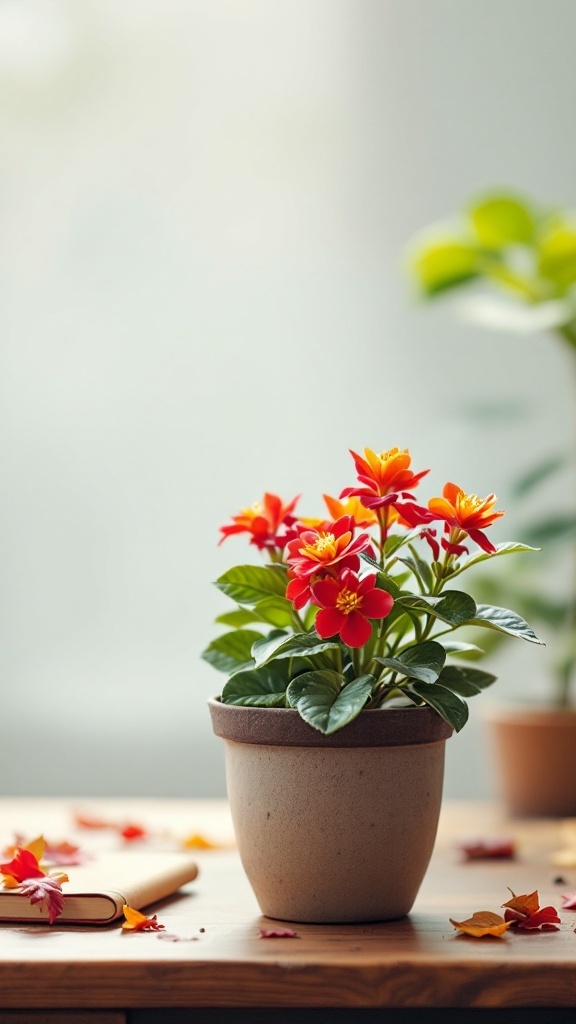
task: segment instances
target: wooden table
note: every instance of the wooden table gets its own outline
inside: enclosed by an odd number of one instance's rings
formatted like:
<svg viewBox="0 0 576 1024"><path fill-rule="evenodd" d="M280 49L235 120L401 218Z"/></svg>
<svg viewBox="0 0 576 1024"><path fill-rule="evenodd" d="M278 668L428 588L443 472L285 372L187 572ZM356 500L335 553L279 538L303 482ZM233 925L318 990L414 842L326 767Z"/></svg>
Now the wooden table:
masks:
<svg viewBox="0 0 576 1024"><path fill-rule="evenodd" d="M215 1022L350 1024L385 1020L402 1022L543 1021L566 1022L576 1022L576 911L561 911L562 924L557 932L526 934L508 932L504 938L471 939L457 934L448 918L464 919L480 908L499 911L511 887L517 894L539 889L542 904L560 906L562 893L576 891L576 868L555 868L550 855L562 845L561 823L508 821L496 808L481 804L445 804L432 863L411 916L400 921L361 925L295 925L299 938L262 939L258 929L272 923L261 916L234 847L226 803L217 801L69 800L0 799L0 841L3 847L16 830L30 837L42 831L51 839L79 837L72 827L74 810L144 824L164 844L197 831L223 844L221 849L197 852L200 874L180 895L153 907L168 932L193 941L160 941L157 933L124 934L117 925L101 928L16 923L0 925L0 1024L65 1021L91 1024ZM457 848L458 839L476 835L513 835L519 850L516 860L463 862ZM92 833L82 833L81 841L89 847Z"/></svg>

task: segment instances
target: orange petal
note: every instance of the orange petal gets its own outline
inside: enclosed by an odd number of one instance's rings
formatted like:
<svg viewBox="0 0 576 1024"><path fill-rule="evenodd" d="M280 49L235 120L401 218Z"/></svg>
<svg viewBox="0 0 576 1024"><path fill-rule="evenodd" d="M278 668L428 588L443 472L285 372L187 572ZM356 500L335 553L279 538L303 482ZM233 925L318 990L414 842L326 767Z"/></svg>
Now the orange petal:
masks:
<svg viewBox="0 0 576 1024"><path fill-rule="evenodd" d="M450 919L451 924L465 934L475 937L482 937L488 935L499 937L503 935L511 925L511 922L507 922L499 915L489 911L483 911L479 912L475 912L472 917L464 921L460 922Z"/></svg>

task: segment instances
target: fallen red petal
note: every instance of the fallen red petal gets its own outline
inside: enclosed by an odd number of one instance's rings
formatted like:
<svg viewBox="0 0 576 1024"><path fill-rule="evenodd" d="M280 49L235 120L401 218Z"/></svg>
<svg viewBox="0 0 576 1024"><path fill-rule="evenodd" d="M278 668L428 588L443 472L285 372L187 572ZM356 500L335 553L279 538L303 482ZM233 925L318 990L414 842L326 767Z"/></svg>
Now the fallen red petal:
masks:
<svg viewBox="0 0 576 1024"><path fill-rule="evenodd" d="M563 901L562 905L563 909L567 909L576 910L576 893L571 893L573 894L562 896Z"/></svg>
<svg viewBox="0 0 576 1024"><path fill-rule="evenodd" d="M41 904L48 912L49 923L52 924L62 912L64 905L64 899L60 882L56 879L48 876L24 880L18 888L18 892L29 899L31 904Z"/></svg>
<svg viewBox="0 0 576 1024"><path fill-rule="evenodd" d="M491 837L464 840L459 844L459 848L467 860L496 858L507 859L515 858L516 853L515 841L509 838Z"/></svg>
<svg viewBox="0 0 576 1024"><path fill-rule="evenodd" d="M259 929L259 938L295 938L299 937L298 932L288 929L274 928L276 929Z"/></svg>

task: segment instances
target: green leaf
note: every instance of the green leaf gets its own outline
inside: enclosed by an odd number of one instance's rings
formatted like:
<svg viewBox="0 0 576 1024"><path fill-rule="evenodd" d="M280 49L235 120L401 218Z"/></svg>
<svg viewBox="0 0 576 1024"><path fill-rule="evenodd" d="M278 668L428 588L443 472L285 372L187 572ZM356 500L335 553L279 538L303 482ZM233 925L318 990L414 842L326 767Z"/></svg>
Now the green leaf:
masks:
<svg viewBox="0 0 576 1024"><path fill-rule="evenodd" d="M218 623L236 628L239 628L245 625L263 621L251 609L239 608L220 615L214 620Z"/></svg>
<svg viewBox="0 0 576 1024"><path fill-rule="evenodd" d="M292 615L293 607L291 602L284 597L276 596L271 596L258 601L254 608L254 612L258 617L259 621L268 623L278 628L282 628L290 626L292 622Z"/></svg>
<svg viewBox="0 0 576 1024"><path fill-rule="evenodd" d="M428 563L418 556L416 552L412 552L410 556L400 557L399 561L406 565L417 578L421 580L424 586L427 590L431 590L434 584L434 579L431 568Z"/></svg>
<svg viewBox="0 0 576 1024"><path fill-rule="evenodd" d="M228 673L237 671L240 667L252 664L251 648L255 641L262 639L262 634L252 630L237 629L217 637L202 653L202 658L218 670Z"/></svg>
<svg viewBox="0 0 576 1024"><path fill-rule="evenodd" d="M255 643L251 653L255 660L256 667L260 667L273 659L293 657L307 657L340 647L339 642L332 640L321 640L316 633L281 634L278 630L269 636Z"/></svg>
<svg viewBox="0 0 576 1024"><path fill-rule="evenodd" d="M445 687L437 683L428 686L423 683L414 683L411 688L425 703L432 707L440 714L442 718L458 732L462 729L468 719L468 707L462 699Z"/></svg>
<svg viewBox="0 0 576 1024"><path fill-rule="evenodd" d="M474 696L490 685L496 680L496 675L474 668L450 665L444 667L439 677L439 682L453 692L464 697Z"/></svg>
<svg viewBox="0 0 576 1024"><path fill-rule="evenodd" d="M567 513L558 515L542 521L524 531L530 541L535 545L539 547L544 547L553 542L564 539L575 532L576 528L576 515Z"/></svg>
<svg viewBox="0 0 576 1024"><path fill-rule="evenodd" d="M561 455L555 455L547 457L545 461L540 463L517 480L512 490L513 497L517 499L523 497L568 464L570 460L566 454Z"/></svg>
<svg viewBox="0 0 576 1024"><path fill-rule="evenodd" d="M509 245L530 243L534 237L536 224L531 211L518 197L504 194L495 194L476 201L469 211L469 217L481 246L498 249Z"/></svg>
<svg viewBox="0 0 576 1024"><path fill-rule="evenodd" d="M467 657L476 657L484 653L482 648L473 643L469 643L456 641L446 640L442 639L442 645L447 655Z"/></svg>
<svg viewBox="0 0 576 1024"><path fill-rule="evenodd" d="M538 269L542 277L550 279L562 290L567 288L576 282L576 225L565 222L556 221L540 240L539 247L539 262Z"/></svg>
<svg viewBox="0 0 576 1024"><path fill-rule="evenodd" d="M305 673L290 683L287 694L290 705L296 708L303 719L316 729L326 735L332 734L357 717L371 696L374 677L366 675L361 676L349 683L338 673L328 670L318 670L313 672Z"/></svg>
<svg viewBox="0 0 576 1024"><path fill-rule="evenodd" d="M429 684L434 682L438 677L445 662L446 654L443 646L435 641L427 641L407 648L395 657L383 657L377 656L374 660L408 678L418 680Z"/></svg>
<svg viewBox="0 0 576 1024"><path fill-rule="evenodd" d="M491 553L481 551L475 554L462 563L451 576L451 579L468 569L474 564L503 555L526 552L537 552L541 548L532 547L526 544L517 542L507 542L496 545L496 551Z"/></svg>
<svg viewBox="0 0 576 1024"><path fill-rule="evenodd" d="M397 599L397 603L409 609L429 614L455 627L469 622L476 612L476 605L474 601L468 594L458 591L447 590L441 596L435 597L427 595L402 595Z"/></svg>
<svg viewBox="0 0 576 1024"><path fill-rule="evenodd" d="M249 670L243 670L236 673L228 680L222 692L222 701L227 704L232 704L245 706L278 707L286 707L286 690L289 680L287 663L273 663L265 668Z"/></svg>
<svg viewBox="0 0 576 1024"><path fill-rule="evenodd" d="M480 268L479 254L475 246L457 238L444 236L418 244L413 250L409 261L410 269L420 288L427 294L431 296L462 284L478 276Z"/></svg>
<svg viewBox="0 0 576 1024"><path fill-rule="evenodd" d="M526 621L514 612L505 608L482 604L477 606L475 615L466 624L485 627L538 644L543 644Z"/></svg>
<svg viewBox="0 0 576 1024"><path fill-rule="evenodd" d="M270 566L243 565L233 567L225 573L217 580L215 585L225 594L240 604L255 604L263 598L270 596L285 596L286 586L286 573L276 571Z"/></svg>

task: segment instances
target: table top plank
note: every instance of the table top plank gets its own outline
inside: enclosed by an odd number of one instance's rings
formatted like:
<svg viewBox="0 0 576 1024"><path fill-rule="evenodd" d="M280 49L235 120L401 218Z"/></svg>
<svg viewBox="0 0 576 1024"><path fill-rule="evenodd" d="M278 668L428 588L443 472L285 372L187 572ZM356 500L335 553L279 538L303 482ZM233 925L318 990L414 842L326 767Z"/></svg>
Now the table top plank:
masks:
<svg viewBox="0 0 576 1024"><path fill-rule="evenodd" d="M560 911L562 924L557 932L526 934L509 931L504 938L471 939L456 933L448 918L462 919L481 909L499 910L511 887L517 894L539 889L541 903L560 907L562 893L576 891L576 868L562 869L565 885L558 885L550 854L562 844L560 823L508 821L499 809L486 804L445 804L433 859L411 916L398 921L359 925L289 925L299 933L296 939L261 939L258 931L272 923L261 915L234 848L229 847L232 835L227 805L218 801L86 800L81 809L114 818L140 822L165 837L201 832L229 845L224 849L197 852L200 874L181 894L153 907L169 933L180 936L180 941L161 940L156 933L125 934L117 925L105 927L0 924L0 1004L3 1008L276 1007L417 1007L576 1006L576 912ZM31 837L41 831L54 839L71 837L72 812L80 807L79 801L0 800L0 842L7 842L15 829ZM456 840L478 833L513 835L520 851L514 861L461 861Z"/></svg>

